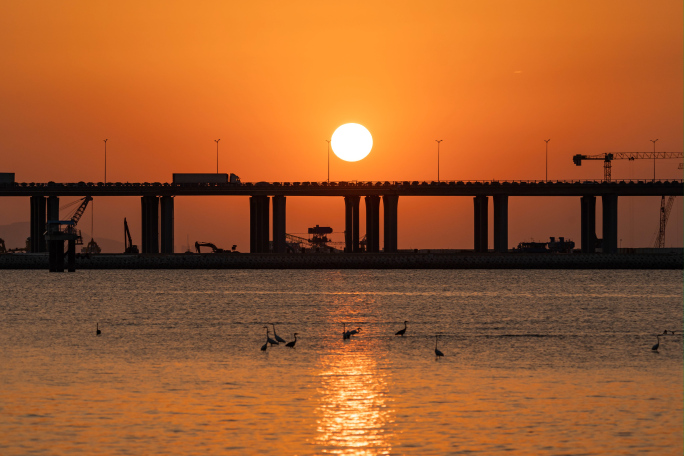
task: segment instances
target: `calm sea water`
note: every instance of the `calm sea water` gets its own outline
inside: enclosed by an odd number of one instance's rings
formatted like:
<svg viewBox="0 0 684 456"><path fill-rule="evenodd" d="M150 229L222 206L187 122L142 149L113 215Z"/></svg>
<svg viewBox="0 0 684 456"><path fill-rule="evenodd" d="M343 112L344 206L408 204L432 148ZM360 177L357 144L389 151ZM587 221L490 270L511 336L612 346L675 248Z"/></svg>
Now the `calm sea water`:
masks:
<svg viewBox="0 0 684 456"><path fill-rule="evenodd" d="M81 271L55 275L40 271L0 271L0 455L144 454L377 455L509 454L538 455L642 454L681 455L683 451L683 280L681 271L375 271ZM295 349L275 345L262 352L267 323L275 323L277 334L290 342L299 333ZM350 340L342 339L343 323L362 330ZM658 353L651 350L662 330L678 330L680 335L661 337ZM436 334L445 358L435 358ZM393 336L408 319L406 337ZM94 335L97 322L103 335Z"/></svg>

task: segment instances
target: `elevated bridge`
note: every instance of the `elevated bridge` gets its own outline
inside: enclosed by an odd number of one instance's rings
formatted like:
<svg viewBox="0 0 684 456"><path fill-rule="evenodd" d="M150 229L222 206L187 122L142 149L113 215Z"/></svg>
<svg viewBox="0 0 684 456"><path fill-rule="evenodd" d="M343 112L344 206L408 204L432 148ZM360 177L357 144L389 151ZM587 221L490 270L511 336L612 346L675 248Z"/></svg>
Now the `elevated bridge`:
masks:
<svg viewBox="0 0 684 456"><path fill-rule="evenodd" d="M272 182L207 184L149 183L55 183L0 183L0 196L17 196L30 197L31 211L31 236L38 241L31 243L32 252L46 252L46 244L44 236L47 220L58 220L59 197L100 197L135 196L141 198L142 222L142 253L174 253L174 196L244 196L250 198L250 253L265 253L269 251L269 241L273 240L273 251L285 254L286 198L300 196L343 197L345 202L345 253L359 253L359 221L360 199L365 198L367 252L379 252L380 200L382 200L384 227L384 253L397 252L397 225L398 201L400 196L471 196L474 202L474 251L487 252L489 248L488 229L488 204L491 196L494 208L494 251L508 252L508 198L533 196L562 197L580 197L581 245L582 252L594 252L596 244L596 197L602 197L603 253L616 253L618 245L617 222L618 198L622 196L683 196L684 190L683 180L596 181L590 180L572 181L422 181ZM269 217L273 217L272 238L269 234Z"/></svg>

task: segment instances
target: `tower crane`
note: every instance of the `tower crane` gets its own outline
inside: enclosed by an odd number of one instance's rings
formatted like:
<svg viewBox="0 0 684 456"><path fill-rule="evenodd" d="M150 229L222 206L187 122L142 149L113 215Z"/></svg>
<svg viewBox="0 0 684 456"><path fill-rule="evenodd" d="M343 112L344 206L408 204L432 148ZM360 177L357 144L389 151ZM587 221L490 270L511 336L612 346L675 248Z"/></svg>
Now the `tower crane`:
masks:
<svg viewBox="0 0 684 456"><path fill-rule="evenodd" d="M654 248L665 248L665 230L668 219L676 197L674 196L669 196L666 201L665 195L661 197L660 220L660 224L658 233L654 244Z"/></svg>
<svg viewBox="0 0 684 456"><path fill-rule="evenodd" d="M595 155L589 155L577 154L573 156L574 165L581 166L582 160L602 160L604 163L604 179L607 183L611 181L611 165L613 160L626 159L632 161L636 159L667 159L684 158L684 152L614 152Z"/></svg>

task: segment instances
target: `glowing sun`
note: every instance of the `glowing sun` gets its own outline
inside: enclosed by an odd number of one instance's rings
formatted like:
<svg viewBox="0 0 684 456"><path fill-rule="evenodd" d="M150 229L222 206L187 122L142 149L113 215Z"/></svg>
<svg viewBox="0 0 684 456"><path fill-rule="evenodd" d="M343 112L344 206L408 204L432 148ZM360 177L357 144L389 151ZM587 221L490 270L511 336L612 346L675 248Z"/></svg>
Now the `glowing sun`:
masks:
<svg viewBox="0 0 684 456"><path fill-rule="evenodd" d="M343 160L351 162L359 161L367 156L372 149L373 141L371 134L364 126L354 123L348 123L337 128L333 134L331 140L331 146L335 154Z"/></svg>

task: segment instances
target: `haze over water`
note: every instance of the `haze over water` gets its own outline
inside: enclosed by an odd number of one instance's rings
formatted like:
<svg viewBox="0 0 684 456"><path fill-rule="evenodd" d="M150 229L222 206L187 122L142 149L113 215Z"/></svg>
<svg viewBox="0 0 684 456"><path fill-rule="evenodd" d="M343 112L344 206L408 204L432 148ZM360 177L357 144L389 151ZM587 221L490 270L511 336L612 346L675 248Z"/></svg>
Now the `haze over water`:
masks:
<svg viewBox="0 0 684 456"><path fill-rule="evenodd" d="M682 331L682 271L610 271L314 270L259 271L205 270L201 271L79 271L73 274L49 274L43 271L2 271L0 297L0 454L251 454L296 455L335 454L484 454L682 454L683 352L681 335L662 337L658 354L650 349L664 329ZM275 345L262 353L267 323L275 323L278 335L289 341L299 332L295 349ZM342 323L362 330L350 340L342 340ZM445 358L435 359L435 334ZM409 320L406 337L393 336ZM95 336L96 321L103 333Z"/></svg>

